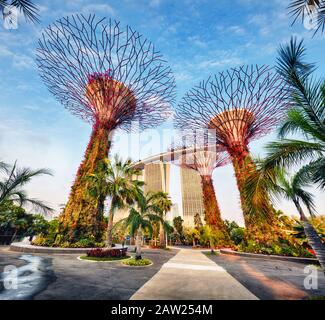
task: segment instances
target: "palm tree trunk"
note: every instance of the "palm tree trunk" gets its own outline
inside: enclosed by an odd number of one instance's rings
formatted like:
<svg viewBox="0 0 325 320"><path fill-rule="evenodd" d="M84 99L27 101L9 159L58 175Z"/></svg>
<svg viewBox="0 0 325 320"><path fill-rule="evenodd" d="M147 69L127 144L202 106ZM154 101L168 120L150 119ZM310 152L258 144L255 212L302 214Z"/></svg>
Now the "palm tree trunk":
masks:
<svg viewBox="0 0 325 320"><path fill-rule="evenodd" d="M308 242L314 251L319 262L325 274L325 246L321 240L313 226L310 224L303 211L298 201L294 201L296 207L300 215L301 220L304 230L305 234L307 238Z"/></svg>
<svg viewBox="0 0 325 320"><path fill-rule="evenodd" d="M164 223L160 222L160 229L159 233L160 241L160 246L165 246L165 240L164 229L163 224Z"/></svg>
<svg viewBox="0 0 325 320"><path fill-rule="evenodd" d="M17 234L18 230L18 228L15 228L15 231L11 239L11 244L13 242Z"/></svg>
<svg viewBox="0 0 325 320"><path fill-rule="evenodd" d="M112 247L112 233L113 225L114 213L114 209L112 206L109 213L108 221L107 232L107 247L110 248Z"/></svg>
<svg viewBox="0 0 325 320"><path fill-rule="evenodd" d="M142 234L142 230L141 226L140 226L137 232L136 241L136 257L135 255L136 260L142 259L141 252L141 242Z"/></svg>

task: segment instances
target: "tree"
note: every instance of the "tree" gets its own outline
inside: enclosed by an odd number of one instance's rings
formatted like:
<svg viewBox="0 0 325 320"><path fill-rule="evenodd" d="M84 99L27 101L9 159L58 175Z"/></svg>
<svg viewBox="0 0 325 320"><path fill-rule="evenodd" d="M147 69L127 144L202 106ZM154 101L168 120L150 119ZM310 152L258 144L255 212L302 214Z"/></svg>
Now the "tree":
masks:
<svg viewBox="0 0 325 320"><path fill-rule="evenodd" d="M143 231L147 231L151 237L152 231L153 233L152 223L158 222L163 223L161 210L154 202L152 197L148 196L144 196L142 192L138 193L136 205L130 209L129 215L124 221L125 226L130 228L130 233L133 237L136 233L136 259L142 259L141 252L141 247L142 237Z"/></svg>
<svg viewBox="0 0 325 320"><path fill-rule="evenodd" d="M200 230L203 226L203 225L200 214L198 213L196 213L194 217L194 225L196 230Z"/></svg>
<svg viewBox="0 0 325 320"><path fill-rule="evenodd" d="M267 145L268 154L266 160L269 167L281 166L286 168L298 165L308 160L310 161L300 174L304 174L309 179L323 189L325 188L325 159L324 155L325 149L325 82L322 80L312 80L312 74L315 69L314 64L304 62L305 51L306 51L302 41L298 42L295 38L291 38L290 43L280 47L277 69L280 75L286 79L288 88L291 91L290 100L292 107L287 113L285 118L279 129L279 133L280 141L272 142ZM284 139L288 134L302 134L305 139Z"/></svg>
<svg viewBox="0 0 325 320"><path fill-rule="evenodd" d="M10 7L12 7L16 8L19 12L23 13L24 16L27 21L36 22L40 22L39 17L39 7L29 0L10 0L12 1L4 0L0 0L0 9L2 12L4 20L8 15L12 14L10 13ZM9 10L8 12L8 8L9 6Z"/></svg>
<svg viewBox="0 0 325 320"><path fill-rule="evenodd" d="M159 223L159 230L160 244L161 246L165 246L165 232L170 230L170 228L169 224L165 221L167 212L171 210L172 204L172 202L167 192L158 191L160 192L151 193L153 192L148 193L148 195L152 202L161 210L162 214L162 219Z"/></svg>
<svg viewBox="0 0 325 320"><path fill-rule="evenodd" d="M214 251L215 246L217 245L219 240L216 234L215 230L212 230L214 229L207 225L205 226L204 227L202 237L201 236L202 240L203 241L209 244L211 250L211 254L212 254L216 253Z"/></svg>
<svg viewBox="0 0 325 320"><path fill-rule="evenodd" d="M16 161L13 166L7 166L2 165L3 173L0 177L0 207L8 202L21 206L31 205L34 209L46 214L51 212L54 210L43 202L39 200L28 197L27 192L21 188L29 183L33 178L44 175L51 175L51 172L47 169L39 169L33 170L29 168L21 168L17 167Z"/></svg>
<svg viewBox="0 0 325 320"><path fill-rule="evenodd" d="M250 203L245 202L243 188L247 174L256 168L250 153L249 142L262 136L271 131L280 120L282 115L289 106L287 97L288 93L283 78L266 65L244 65L221 72L203 81L187 92L178 105L175 117L175 126L184 131L183 136L186 132L207 134L211 145L221 146L229 153L233 166L241 199L241 204L246 227L252 236L258 231L271 233L276 226L275 211L265 195L265 200L269 207L266 215L257 215L253 217L248 214ZM264 223L267 218L268 224Z"/></svg>
<svg viewBox="0 0 325 320"><path fill-rule="evenodd" d="M75 115L92 125L92 133L82 162L77 172L66 207L60 216L61 228L60 232L65 241L74 241L91 236L99 237L101 221L97 217L100 198L89 197L87 191L91 186L91 181L84 178L100 170L99 163L108 156L114 134L117 130L130 131L136 122L141 130L156 126L161 123L170 115L169 106L174 103L175 91L175 81L170 68L163 59L152 43L128 26L122 27L120 22L104 18L99 20L94 14L86 16L77 14L60 19L48 27L42 34L37 51L37 62L41 76L49 90L55 98Z"/></svg>
<svg viewBox="0 0 325 320"><path fill-rule="evenodd" d="M172 149L173 155L176 161L175 163L181 167L194 170L199 174L201 181L201 186L203 197L203 201L205 216L205 220L208 225L224 232L227 232L221 216L221 210L216 195L212 177L213 172L216 168L224 166L229 163L229 157L222 146L213 146L211 147L203 142L200 147L201 142L197 143L198 137L191 137L196 143L190 143L190 147L186 147L186 143L185 138L189 139L188 133L183 137L184 143L180 148ZM200 146L196 151L197 144Z"/></svg>
<svg viewBox="0 0 325 320"><path fill-rule="evenodd" d="M323 34L325 27L325 0L291 0L291 4L287 7L290 9L290 13L294 19L292 23L293 25L300 17L303 23L306 18L311 19L310 23L315 23L315 30L314 35L319 31Z"/></svg>
<svg viewBox="0 0 325 320"><path fill-rule="evenodd" d="M176 231L180 237L181 240L183 237L183 224L184 220L179 216L173 219L173 225Z"/></svg>
<svg viewBox="0 0 325 320"><path fill-rule="evenodd" d="M289 178L283 169L279 168L269 167L267 162L260 160L258 163L258 169L248 177L245 187L245 195L252 204L255 211L261 210L265 210L263 202L265 192L268 192L274 198L284 197L284 198L293 202L297 210L306 235L310 245L315 252L318 259L323 269L325 270L325 247L314 228L309 222L302 208L301 204L304 204L307 208L311 216L314 216L315 208L312 194L304 189L309 186L308 180L306 180L304 173L304 168L296 173L292 178Z"/></svg>
<svg viewBox="0 0 325 320"><path fill-rule="evenodd" d="M46 235L48 232L50 227L50 223L44 218L44 216L37 214L33 215L32 216L32 223L27 231L27 235L30 237L30 241L32 240L33 236L38 235Z"/></svg>
<svg viewBox="0 0 325 320"><path fill-rule="evenodd" d="M108 222L106 242L108 247L112 247L112 233L114 217L116 210L132 204L136 201L138 194L141 193L141 187L144 183L134 178L140 174L139 170L132 168L132 162L129 158L124 162L116 155L115 155L113 164L108 158L101 162L98 173L89 175L88 179L92 181L91 186L88 193L93 197L100 200L99 202L98 200L97 217L102 217L104 212L104 202L107 197L110 197L110 206Z"/></svg>

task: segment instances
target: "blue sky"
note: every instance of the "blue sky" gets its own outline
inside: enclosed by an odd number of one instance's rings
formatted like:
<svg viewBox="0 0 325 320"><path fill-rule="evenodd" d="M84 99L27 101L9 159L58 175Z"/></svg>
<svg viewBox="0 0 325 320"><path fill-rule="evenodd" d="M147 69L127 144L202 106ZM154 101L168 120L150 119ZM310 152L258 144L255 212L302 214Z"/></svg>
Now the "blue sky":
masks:
<svg viewBox="0 0 325 320"><path fill-rule="evenodd" d="M273 65L276 60L276 51L279 44L288 41L292 34L305 39L305 44L308 50L307 60L317 62L318 67L317 74L323 76L325 69L324 55L325 49L324 35L312 38L312 33L299 24L291 27L286 8L288 1L228 0L129 0L94 1L79 0L69 1L37 1L41 9L41 23L36 25L28 24L20 16L17 30L6 30L0 24L0 84L1 88L0 109L0 159L9 162L18 159L20 165L52 168L55 177L46 177L35 180L28 189L32 195L47 201L55 207L66 202L70 187L86 147L91 128L88 124L73 116L58 103L47 90L39 77L34 59L37 42L43 28L60 17L76 13L94 13L121 21L123 25L128 24L151 40L169 63L175 75L177 83L177 98L180 99L185 92L198 82L213 73L244 64L264 64ZM241 215L238 196L231 166L215 171L214 177L216 189L224 217L241 221ZM157 147L157 137L153 137L151 145L147 144L145 150L139 155L135 147L129 154L135 159L160 151ZM264 143L275 137L272 134L251 144L253 154L262 154ZM119 133L116 137L114 151L126 155L125 137ZM173 172L174 181L172 190L175 201L179 201L179 191L176 186L178 179L178 171L174 167ZM316 192L317 207L320 213L325 213L325 205L320 193ZM289 214L295 214L293 206L283 201L279 206ZM172 123L166 123L162 128L170 128ZM145 141L149 137L141 135Z"/></svg>

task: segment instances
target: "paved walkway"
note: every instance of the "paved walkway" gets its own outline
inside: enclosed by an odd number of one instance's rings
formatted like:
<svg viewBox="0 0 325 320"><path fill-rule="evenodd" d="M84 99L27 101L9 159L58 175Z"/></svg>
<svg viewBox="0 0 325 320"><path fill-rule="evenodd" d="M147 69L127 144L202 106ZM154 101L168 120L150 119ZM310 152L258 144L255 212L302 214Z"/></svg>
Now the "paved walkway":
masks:
<svg viewBox="0 0 325 320"><path fill-rule="evenodd" d="M234 278L223 268L212 261L201 252L189 249L181 249L177 254L162 266L160 270L131 297L131 300L152 300L156 299L161 300L211 300L234 300L238 299L245 300L254 300L259 299Z"/></svg>

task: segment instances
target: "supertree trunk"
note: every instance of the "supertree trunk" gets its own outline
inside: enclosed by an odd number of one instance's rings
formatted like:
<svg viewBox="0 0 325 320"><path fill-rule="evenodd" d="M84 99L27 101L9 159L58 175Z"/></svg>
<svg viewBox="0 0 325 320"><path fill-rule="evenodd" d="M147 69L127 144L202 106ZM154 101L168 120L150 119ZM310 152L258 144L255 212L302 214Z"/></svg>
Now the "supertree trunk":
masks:
<svg viewBox="0 0 325 320"><path fill-rule="evenodd" d="M253 216L249 213L251 205L245 198L244 189L245 180L252 171L256 170L256 166L249 152L248 147L242 146L237 146L230 149L229 151L233 165L234 170L240 195L241 205L243 213L246 229L251 233L258 230L263 232L267 229L271 227L275 227L276 221L274 216L275 210L270 202L268 194L263 195L265 212L264 215ZM267 220L267 224L263 220L264 216Z"/></svg>
<svg viewBox="0 0 325 320"><path fill-rule="evenodd" d="M103 210L100 209L104 207L103 198L95 198L87 195L87 191L90 187L91 181L87 178L91 174L96 174L100 161L105 159L108 155L110 145L108 129L98 124L94 124L90 140L82 163L81 164L77 173L75 181L72 187L68 202L63 212L60 217L60 230L62 234L68 237L67 241L74 241L75 239L86 238L92 235L99 241L101 237L101 232L100 228L103 218Z"/></svg>
<svg viewBox="0 0 325 320"><path fill-rule="evenodd" d="M222 231L225 231L225 226L223 221L221 217L221 213L214 189L212 178L211 176L201 176L201 183L203 195L203 201L205 212L205 217L206 223L210 226Z"/></svg>

